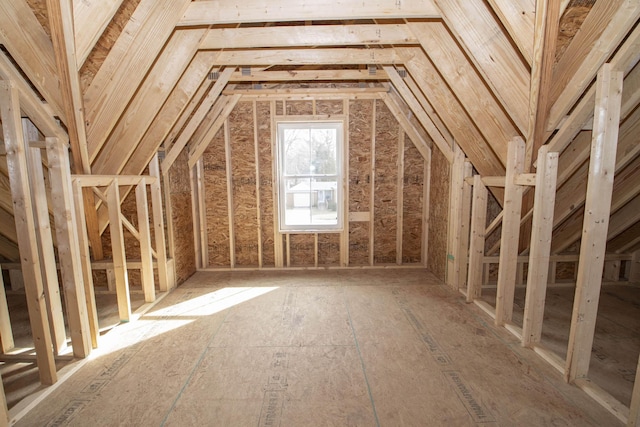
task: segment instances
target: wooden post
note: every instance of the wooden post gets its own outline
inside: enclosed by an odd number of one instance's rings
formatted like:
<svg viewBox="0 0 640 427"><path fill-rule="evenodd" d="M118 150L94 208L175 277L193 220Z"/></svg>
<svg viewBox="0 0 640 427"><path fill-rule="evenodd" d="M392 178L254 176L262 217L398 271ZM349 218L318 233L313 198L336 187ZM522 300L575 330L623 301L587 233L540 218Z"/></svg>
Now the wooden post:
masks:
<svg viewBox="0 0 640 427"><path fill-rule="evenodd" d="M405 134L401 127L399 131L398 142L397 176L397 187L396 192L397 204L396 208L397 212L396 217L396 264L401 266L402 262L403 232L403 228L404 186L404 161L405 139Z"/></svg>
<svg viewBox="0 0 640 427"><path fill-rule="evenodd" d="M640 356L638 362L632 395L630 406L630 410L627 427L640 427Z"/></svg>
<svg viewBox="0 0 640 427"><path fill-rule="evenodd" d="M0 342L2 353L6 353L15 347L14 342L8 307L4 285L4 283L0 268Z"/></svg>
<svg viewBox="0 0 640 427"><path fill-rule="evenodd" d="M115 178L107 188L106 195L108 204L110 233L112 246L112 255L114 266L114 271L116 278L116 289L119 315L122 322L126 322L130 321L131 313L131 308L126 257L124 243L123 227L120 217L120 199L119 184Z"/></svg>
<svg viewBox="0 0 640 427"><path fill-rule="evenodd" d="M260 158L258 132L257 105L255 99L252 103L252 112L254 135L254 155L256 179L256 209L257 231L258 262L258 267L262 269L263 263L263 251L262 244L263 240L262 233L261 199L260 182ZM316 251L316 267L317 265L317 249ZM313 106L315 112L315 100ZM317 234L316 236L316 243L317 241Z"/></svg>
<svg viewBox="0 0 640 427"><path fill-rule="evenodd" d="M604 64L598 74L596 85L596 101L594 115L593 132L583 227L571 326L568 346L565 376L568 381L573 381L587 376L588 372L595 328L602 277L611 204L620 116L621 97L623 76L622 72L614 72L610 64Z"/></svg>
<svg viewBox="0 0 640 427"><path fill-rule="evenodd" d="M523 187L515 184L515 177L524 172L525 143L518 137L509 142L505 182L504 212L502 224L496 303L496 315L495 324L499 327L511 321L512 317L516 275L519 235L522 201Z"/></svg>
<svg viewBox="0 0 640 427"><path fill-rule="evenodd" d="M161 177L158 155L156 152L149 164L149 174L157 179L150 185L152 210L152 217L154 233L155 247L159 285L159 290L164 293L171 288L175 282L175 278L170 278L168 273L164 223L162 198ZM169 216L166 221L171 222L171 218ZM166 202L168 207L170 202L168 199ZM167 180L165 180L164 185L168 185Z"/></svg>
<svg viewBox="0 0 640 427"><path fill-rule="evenodd" d="M202 261L202 267L206 269L209 265L208 246L208 239L206 215L206 201L204 177L204 162L202 157L200 157L196 165L197 189L198 207L199 213L198 211L200 238Z"/></svg>
<svg viewBox="0 0 640 427"><path fill-rule="evenodd" d="M345 120L343 129L342 166L342 192L343 220L342 218L343 229L340 235L340 265L343 267L348 267L350 262L349 257L349 209L349 120ZM349 118L349 99L343 100L343 113L345 117ZM373 211L373 204L370 210Z"/></svg>
<svg viewBox="0 0 640 427"><path fill-rule="evenodd" d="M49 173L51 184L51 197L53 206L62 284L64 290L69 328L74 356L82 358L88 356L91 350L89 321L87 310L84 284L83 280L79 240L77 234L77 225L67 150L65 145L56 138L46 138L47 156L49 164Z"/></svg>
<svg viewBox="0 0 640 427"><path fill-rule="evenodd" d="M483 183L480 175L473 176L473 185L471 222L467 287L467 292L466 301L471 302L481 296L481 292L483 281L483 264L485 240L485 230L487 210L487 203L488 193L487 189Z"/></svg>
<svg viewBox="0 0 640 427"><path fill-rule="evenodd" d="M25 146L22 136L20 117L19 95L15 85L10 81L0 81L0 109L9 176L23 275L25 279L25 291L40 380L43 385L50 385L56 382L57 378L55 363L52 350L52 341L46 311L47 310L44 298L44 286L42 281L40 261L36 244L36 222L34 216L29 183Z"/></svg>
<svg viewBox="0 0 640 427"><path fill-rule="evenodd" d="M277 155L277 133L275 117L276 115L275 101L270 101L271 137L272 169L272 188L273 222L274 244L274 264L276 268L282 268L284 265L284 256L283 239L282 235L279 231L279 226L280 216L276 175L277 177L276 163L275 159Z"/></svg>
<svg viewBox="0 0 640 427"><path fill-rule="evenodd" d="M193 232L194 236L194 246L196 266L197 270L203 268L203 262L200 226L199 213L200 212L198 195L199 195L197 183L197 173L196 166L189 168L190 176L191 197L192 207Z"/></svg>
<svg viewBox="0 0 640 427"><path fill-rule="evenodd" d="M81 267L82 277L84 285L84 292L92 344L93 349L98 347L99 326L93 282L88 233L87 231L83 195L83 188L80 181L72 181L76 221L76 234L78 239ZM110 276L107 276L108 281Z"/></svg>
<svg viewBox="0 0 640 427"><path fill-rule="evenodd" d="M429 268L428 261L429 233L430 215L430 195L431 173L431 150L429 150L427 155L424 159L423 184L423 204L422 227L422 244L421 251L422 263L425 268Z"/></svg>
<svg viewBox="0 0 640 427"><path fill-rule="evenodd" d="M373 100L371 122L372 120L371 141L371 162L369 171L370 175L370 183L369 194L370 198L369 203L369 227L368 231L369 237L369 265L373 266L375 262L375 211L374 207L376 191L375 177L376 129L377 100Z"/></svg>
<svg viewBox="0 0 640 427"><path fill-rule="evenodd" d="M3 385L0 377L0 403L1 407L0 412L0 427L8 427L10 424L10 419L4 389Z"/></svg>
<svg viewBox="0 0 640 427"><path fill-rule="evenodd" d="M468 254L470 239L471 206L472 190L471 184L467 182L466 178L471 178L473 169L471 162L465 161L463 180L463 185L461 211L460 236L458 254L458 269L459 267L457 289L466 288L466 284L469 254Z"/></svg>
<svg viewBox="0 0 640 427"><path fill-rule="evenodd" d="M230 268L234 268L236 260L235 249L234 205L233 200L232 162L231 159L231 144L229 126L229 120L225 119L223 127L224 131L225 151L225 164L226 168L227 190L228 213L229 233Z"/></svg>
<svg viewBox="0 0 640 427"><path fill-rule="evenodd" d="M459 253L461 234L462 210L463 187L464 175L464 154L459 146L455 145L454 160L451 166L451 183L450 187L448 233L446 283L454 289L458 288L460 269L459 258Z"/></svg>
<svg viewBox="0 0 640 427"><path fill-rule="evenodd" d="M41 263L43 281L47 305L47 310L54 348L54 353L59 354L66 346L66 335L60 289L54 252L54 245L52 237L47 196L45 186L40 148L32 148L28 145L30 141L37 141L39 137L38 131L29 119L22 119L23 131L23 137L26 143L25 153L29 169L29 184L31 188L35 219L37 223L36 234L38 239L37 246Z"/></svg>
<svg viewBox="0 0 640 427"><path fill-rule="evenodd" d="M542 146L539 151L537 158L538 164L537 169L533 211L532 227L527 280L523 325L522 346L530 347L540 342L541 336L547 285L550 268L549 260L553 226L558 158L558 153L548 153L548 146Z"/></svg>
<svg viewBox="0 0 640 427"><path fill-rule="evenodd" d="M138 222L139 239L141 254L141 272L142 286L145 299L145 302L151 302L155 301L155 288L153 264L150 231L146 179L142 178L135 190Z"/></svg>

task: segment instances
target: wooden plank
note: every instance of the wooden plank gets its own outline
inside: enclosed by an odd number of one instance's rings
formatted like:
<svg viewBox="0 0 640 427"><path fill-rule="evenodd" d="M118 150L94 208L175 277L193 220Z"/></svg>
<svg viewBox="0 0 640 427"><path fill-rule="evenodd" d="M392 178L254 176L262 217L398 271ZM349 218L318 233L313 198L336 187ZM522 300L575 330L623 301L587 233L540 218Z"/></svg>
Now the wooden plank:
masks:
<svg viewBox="0 0 640 427"><path fill-rule="evenodd" d="M266 47L271 48L305 46L309 47L324 46L355 45L386 44L386 45L415 44L417 40L406 24L364 24L362 25L318 25L267 27L249 27L209 29L203 41L200 49L232 49Z"/></svg>
<svg viewBox="0 0 640 427"><path fill-rule="evenodd" d="M481 0L434 0L441 10L444 20L494 93L511 115L514 122L519 129L525 129L527 125L527 109L529 98L530 75L525 65L498 23L494 18L487 4Z"/></svg>
<svg viewBox="0 0 640 427"><path fill-rule="evenodd" d="M29 184L27 162L21 128L20 117L19 97L17 89L10 81L0 81L0 109L4 139L14 210L14 214L19 241L20 256L23 274L25 278L25 289L32 333L37 356L38 369L40 382L46 386L55 383L57 379L55 364L52 349L52 341L49 329L49 324L46 314L46 305L43 297L44 287L42 280L40 262L36 245L35 222Z"/></svg>
<svg viewBox="0 0 640 427"><path fill-rule="evenodd" d="M121 322L128 322L131 318L131 305L129 291L129 285L127 269L127 265L124 242L123 226L120 217L121 212L120 207L119 185L116 179L107 188L106 194L109 211L110 225L109 223L112 248L112 255L114 266L114 272L116 279L116 288L119 318Z"/></svg>
<svg viewBox="0 0 640 427"><path fill-rule="evenodd" d="M628 33L632 29L640 15L640 5L637 1L612 0L605 2L597 2L587 16L580 29L556 66L553 74L551 98L553 105L550 112L548 129L555 129L560 120L564 117L594 78L600 67L613 53Z"/></svg>
<svg viewBox="0 0 640 427"><path fill-rule="evenodd" d="M160 292L165 292L171 289L175 283L175 277L169 277L167 265L167 256L165 238L162 196L162 191L160 181L160 167L157 153L149 163L149 172L150 176L155 177L156 181L150 184L152 211L152 216L158 273L159 288ZM172 220L167 211L167 221L171 222ZM164 186L168 185L167 179Z"/></svg>
<svg viewBox="0 0 640 427"><path fill-rule="evenodd" d="M524 168L525 146L524 142L520 137L509 142L509 157L507 162L504 207L500 245L500 255L496 301L496 315L495 322L496 326L502 326L511 321L513 310L519 237L523 187L515 185L515 176L523 172Z"/></svg>
<svg viewBox="0 0 640 427"><path fill-rule="evenodd" d="M15 347L13 334L10 317L2 274L0 274L0 348L2 353L6 353ZM0 387L0 388L4 389L4 387Z"/></svg>
<svg viewBox="0 0 640 427"><path fill-rule="evenodd" d="M460 236L458 253L459 263L458 284L458 289L466 289L466 284L468 263L470 236L471 207L472 191L471 185L466 182L466 178L471 177L473 170L472 164L468 161L465 161L462 188L461 219Z"/></svg>
<svg viewBox="0 0 640 427"><path fill-rule="evenodd" d="M551 107L550 97L553 69L555 62L555 57L560 17L560 0L536 1L534 44L529 102L528 123L526 138L526 146L525 169L530 170L538 150L546 140L546 128L549 111Z"/></svg>
<svg viewBox="0 0 640 427"><path fill-rule="evenodd" d="M4 387L0 387L0 427L8 427L10 424L10 417L7 405L6 397Z"/></svg>
<svg viewBox="0 0 640 427"><path fill-rule="evenodd" d="M280 211L277 190L277 185L272 185L272 197L274 243L274 263L276 268L280 268L284 267L283 250L283 240L282 235L279 231ZM275 100L270 102L270 111L271 147L271 153L277 153L277 137L276 114ZM276 177L277 175L276 161L271 161L272 171L272 177Z"/></svg>
<svg viewBox="0 0 640 427"><path fill-rule="evenodd" d="M383 68L387 73L393 84L393 86L396 90L409 106L429 135L450 163L453 161L453 152L447 142L426 113L415 97L403 81L394 67L388 66L383 66Z"/></svg>
<svg viewBox="0 0 640 427"><path fill-rule="evenodd" d="M271 65L310 65L333 64L391 64L400 62L395 50L391 48L378 48L374 49L358 48L337 48L293 49L263 49L229 50L220 52L216 64L221 65L241 65L248 66Z"/></svg>
<svg viewBox="0 0 640 427"><path fill-rule="evenodd" d="M238 82L266 82L283 81L287 82L294 81L355 80L359 81L368 80L385 80L388 78L386 74L383 70L376 70L376 74L372 74L367 70L358 70L354 69L342 70L323 69L317 70L306 70L302 69L298 70L278 71L265 70L247 67L250 73L234 72L229 81Z"/></svg>
<svg viewBox="0 0 640 427"><path fill-rule="evenodd" d="M429 116L450 146L452 146L454 139L446 126L445 126L440 117L431 104L426 98L424 94L411 75L407 73L403 80L411 90L418 101L425 111Z"/></svg>
<svg viewBox="0 0 640 427"><path fill-rule="evenodd" d="M234 217L233 188L231 162L231 144L229 130L229 121L225 118L223 126L224 126L225 169L226 169L227 181L228 220L229 226L230 267L235 268L235 236Z"/></svg>
<svg viewBox="0 0 640 427"><path fill-rule="evenodd" d="M589 174L585 210L590 215L585 215L580 251L580 257L567 355L565 375L569 381L587 377L595 328L601 283L614 176L623 75L622 72L613 72L610 64L605 64L597 75L596 100L591 158L600 160L590 162Z"/></svg>
<svg viewBox="0 0 640 427"><path fill-rule="evenodd" d="M405 139L405 131L400 127L398 138L397 176L396 193L397 202L396 207L396 264L401 265L402 263L403 223L404 199L404 161Z"/></svg>
<svg viewBox="0 0 640 427"><path fill-rule="evenodd" d="M495 98L480 76L474 71L471 63L444 24L440 22L418 22L409 24L411 29L419 40L425 51L453 92L463 106L486 140L503 164L506 164L507 152L505 142L525 132L526 128L518 130L513 125L511 119Z"/></svg>
<svg viewBox="0 0 640 427"><path fill-rule="evenodd" d="M200 201L197 186L197 167L195 166L189 168L189 175L191 199L192 214L194 245L195 262L197 270L203 268L203 258L201 240L202 236L200 229L201 222L199 217L200 213L199 205Z"/></svg>
<svg viewBox="0 0 640 427"><path fill-rule="evenodd" d="M77 64L75 68L79 70L107 26L122 3L122 0L73 0L74 33L77 56Z"/></svg>
<svg viewBox="0 0 640 427"><path fill-rule="evenodd" d="M189 159L189 166L191 167L199 160L214 136L223 125L227 126L227 118L241 97L240 95L232 95L222 109L219 116L215 120L207 132L200 141L196 142L196 145L190 150Z"/></svg>
<svg viewBox="0 0 640 427"><path fill-rule="evenodd" d="M141 0L102 65L84 94L85 110L90 160L94 159L149 70L172 33L179 17L189 2L185 0Z"/></svg>
<svg viewBox="0 0 640 427"><path fill-rule="evenodd" d="M0 43L4 45L12 57L33 85L47 102L53 114L61 118L66 124L66 118L61 99L57 72L52 43L48 35L40 24L26 0L0 1Z"/></svg>
<svg viewBox="0 0 640 427"><path fill-rule="evenodd" d="M373 101L371 116L371 144L370 148L371 152L371 158L369 171L370 181L369 198L370 196L370 207L375 207L376 186L375 173L376 152L375 148L376 144L376 125L377 101ZM369 228L368 232L369 236L369 265L373 266L375 263L375 209L371 208L370 209ZM391 105L387 102L387 106ZM389 109L393 112L393 109Z"/></svg>
<svg viewBox="0 0 640 427"><path fill-rule="evenodd" d="M331 4L318 0L309 0L293 3L283 0L272 1L267 3L259 0L248 0L238 4L234 7L221 7L219 1L210 0L191 3L178 22L177 26L191 26L236 23L322 20L334 20L411 18L438 18L440 13L431 0L406 0L400 3L393 0L384 0L368 3L352 0L340 0Z"/></svg>
<svg viewBox="0 0 640 427"><path fill-rule="evenodd" d="M472 302L481 296L484 251L485 241L485 226L486 222L488 193L486 188L482 182L480 174L473 177L472 211L471 216L469 254L467 284L467 289L466 302Z"/></svg>
<svg viewBox="0 0 640 427"><path fill-rule="evenodd" d="M72 180L73 193L76 222L76 234L78 241L82 279L84 285L85 295L85 302L89 324L89 330L93 349L98 347L99 327L93 283L93 278L91 264L91 259L89 249L89 240L87 234L83 195L83 188L78 180Z"/></svg>
<svg viewBox="0 0 640 427"><path fill-rule="evenodd" d="M117 180L120 186L136 186L144 179L148 185L157 182L157 177L136 175L102 175L94 174L92 175L71 175L72 179L80 184L81 187L105 187L110 185L113 181Z"/></svg>
<svg viewBox="0 0 640 427"><path fill-rule="evenodd" d="M558 161L558 153L548 153L548 146L542 146L538 155L538 168L537 168L531 241L530 248L523 325L523 337L522 344L526 347L531 347L540 343L542 331L546 291L548 281L550 252L553 226L553 217L555 201L557 171Z"/></svg>
<svg viewBox="0 0 640 427"><path fill-rule="evenodd" d="M58 245L58 251L62 284L64 290L71 340L75 357L83 358L89 355L91 347L91 336L82 271L80 241L77 235L78 226L74 204L72 182L70 175L69 160L66 146L56 138L47 138L46 141L54 216Z"/></svg>
<svg viewBox="0 0 640 427"><path fill-rule="evenodd" d="M66 347L67 339L58 277L54 252L54 245L47 201L47 195L45 185L41 154L39 148L25 148L25 155L29 169L28 171L29 185L31 190L34 216L37 226L35 233L37 239L36 243L40 262L41 272L47 303L47 313L49 317L49 323L51 330L51 336L55 354L60 354ZM37 131L27 119L23 119L23 129L25 140L29 136L29 132Z"/></svg>
<svg viewBox="0 0 640 427"><path fill-rule="evenodd" d="M534 53L534 46L532 34L534 34L537 1L531 0L488 0L493 10L508 33L529 65L532 64Z"/></svg>
<svg viewBox="0 0 640 427"><path fill-rule="evenodd" d="M203 268L208 268L209 264L208 247L207 219L206 210L206 198L204 178L204 162L201 156L196 164L196 184L198 203L198 217L200 222L199 226L202 261Z"/></svg>
<svg viewBox="0 0 640 427"><path fill-rule="evenodd" d="M149 220L149 216L146 183L144 179L136 186L135 190L137 211L140 248L141 254L141 274L143 293L144 291L145 302L151 302L155 301L155 289L151 242Z"/></svg>
<svg viewBox="0 0 640 427"><path fill-rule="evenodd" d="M200 124L216 101L229 80L229 79L235 68L233 67L228 67L220 74L216 82L202 101L182 132L167 154L162 163L163 172L166 174L182 150L187 144Z"/></svg>
<svg viewBox="0 0 640 427"><path fill-rule="evenodd" d="M115 125L103 144L91 144L89 152L93 164L92 171L99 174L108 174L119 173L126 164L169 95L196 53L200 39L205 30L193 31L176 32L170 39L148 74L126 107L124 113L126 118L120 121ZM129 141L123 146L122 141Z"/></svg>
<svg viewBox="0 0 640 427"><path fill-rule="evenodd" d="M454 148L454 160L451 166L451 174L449 198L450 202L448 220L447 247L447 260L446 283L454 289L458 289L460 271L459 252L460 248L462 215L463 184L465 171L465 157L463 152L457 144Z"/></svg>
<svg viewBox="0 0 640 427"><path fill-rule="evenodd" d="M338 193L338 197L342 197L343 211L343 215L342 222L343 228L340 234L340 266L344 267L348 267L350 262L349 237L349 185L349 130L349 120L345 120L343 128L343 135L342 140L343 144L342 151L342 190L342 194ZM343 113L345 117L349 117L350 111L350 102L347 100L343 100ZM369 245L373 245L372 241ZM289 262L289 255L287 260Z"/></svg>
<svg viewBox="0 0 640 427"><path fill-rule="evenodd" d="M259 163L260 156L258 132L258 121L256 103L254 100L252 106L252 114L254 134L254 155L256 179L256 214L257 234L258 260L258 265L261 269L263 265L262 244L263 240L262 233L261 202L260 181L260 161ZM318 252L317 248L318 242L317 233L315 236L315 265L317 268L318 260Z"/></svg>

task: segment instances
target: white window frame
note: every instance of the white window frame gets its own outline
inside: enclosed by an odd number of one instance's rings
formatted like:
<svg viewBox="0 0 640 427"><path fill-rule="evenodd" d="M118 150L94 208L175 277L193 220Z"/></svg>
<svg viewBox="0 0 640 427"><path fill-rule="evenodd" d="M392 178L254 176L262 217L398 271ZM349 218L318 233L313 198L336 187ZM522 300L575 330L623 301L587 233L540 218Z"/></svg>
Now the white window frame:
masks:
<svg viewBox="0 0 640 427"><path fill-rule="evenodd" d="M318 232L335 233L343 232L344 226L344 190L345 173L344 169L345 125L344 120L340 119L326 120L310 120L306 119L297 121L288 120L284 121L276 121L276 146L277 154L276 159L277 205L278 209L277 228L280 233L314 233ZM285 129L296 129L314 128L318 129L327 128L336 128L336 179L337 183L336 192L337 223L326 225L318 224L296 225L289 225L285 224L286 206L286 177L284 173L284 167L285 155L283 147L283 134Z"/></svg>

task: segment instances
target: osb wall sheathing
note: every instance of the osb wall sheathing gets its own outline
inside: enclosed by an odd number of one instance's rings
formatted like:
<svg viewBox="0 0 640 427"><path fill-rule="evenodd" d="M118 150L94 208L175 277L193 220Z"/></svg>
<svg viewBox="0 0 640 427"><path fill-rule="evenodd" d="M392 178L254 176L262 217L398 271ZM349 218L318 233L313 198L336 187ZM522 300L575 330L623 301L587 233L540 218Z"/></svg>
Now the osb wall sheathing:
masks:
<svg viewBox="0 0 640 427"><path fill-rule="evenodd" d="M437 149L432 150L430 202L429 200L430 211L428 255L428 269L439 278L445 280L447 245L448 215L449 203L450 167L448 162L442 153Z"/></svg>
<svg viewBox="0 0 640 427"><path fill-rule="evenodd" d="M340 262L340 234L333 233L318 234L318 266L337 266Z"/></svg>
<svg viewBox="0 0 640 427"><path fill-rule="evenodd" d="M239 102L229 116L229 132L231 153L232 193L236 264L237 266L258 267L258 230L256 189L255 148L254 133L253 102Z"/></svg>
<svg viewBox="0 0 640 427"><path fill-rule="evenodd" d="M343 107L343 100L316 100L316 114L321 115L331 115L344 114Z"/></svg>
<svg viewBox="0 0 640 427"><path fill-rule="evenodd" d="M182 283L196 271L195 260L194 237L194 229L192 212L190 177L188 165L188 154L185 149L176 160L169 171L170 199L172 210L172 221L174 232L174 245L176 282L178 285Z"/></svg>
<svg viewBox="0 0 640 427"><path fill-rule="evenodd" d="M204 181L208 248L208 260L211 267L230 266L230 246L227 189L227 180L224 133L222 127L216 134L203 154Z"/></svg>
<svg viewBox="0 0 640 427"><path fill-rule="evenodd" d="M260 210L263 266L275 266L274 243L273 190L273 161L270 110L271 108L271 102L256 102L256 110L258 145L259 152L258 154L259 172Z"/></svg>
<svg viewBox="0 0 640 427"><path fill-rule="evenodd" d="M314 234L291 234L289 237L290 261L290 265L293 267L310 266L314 266L315 260L315 239Z"/></svg>
<svg viewBox="0 0 640 427"><path fill-rule="evenodd" d="M376 100L375 157L375 182L374 205L374 263L379 264L396 263L397 203L397 170L399 125L383 101Z"/></svg>
<svg viewBox="0 0 640 427"><path fill-rule="evenodd" d="M349 212L371 212L371 169L373 117L373 106L374 100L352 100L349 104L349 154L348 158L349 166ZM349 227L349 265L369 265L369 226L369 222L350 222Z"/></svg>
<svg viewBox="0 0 640 427"><path fill-rule="evenodd" d="M405 138L404 159L403 202L402 258L402 263L417 263L421 262L422 234L423 193L424 177L424 160L417 149L408 137Z"/></svg>

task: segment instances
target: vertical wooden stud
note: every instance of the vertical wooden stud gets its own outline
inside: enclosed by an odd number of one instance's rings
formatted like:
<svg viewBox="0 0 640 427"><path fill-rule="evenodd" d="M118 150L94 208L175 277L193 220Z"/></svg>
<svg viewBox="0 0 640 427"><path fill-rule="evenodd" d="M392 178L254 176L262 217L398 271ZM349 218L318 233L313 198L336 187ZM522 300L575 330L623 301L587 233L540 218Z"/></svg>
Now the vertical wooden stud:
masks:
<svg viewBox="0 0 640 427"><path fill-rule="evenodd" d="M286 234L285 235L286 255L286 266L289 267L291 266L291 259L290 240L290 234L288 233Z"/></svg>
<svg viewBox="0 0 640 427"><path fill-rule="evenodd" d="M14 348L14 341L10 318L7 301L3 278L0 270L0 342L2 353L6 353L10 350Z"/></svg>
<svg viewBox="0 0 640 427"><path fill-rule="evenodd" d="M199 195L197 183L197 166L189 168L190 178L192 208L192 214L194 238L194 249L195 253L196 269L202 269L204 265L203 262L200 225L201 224L199 216L200 212L199 205Z"/></svg>
<svg viewBox="0 0 640 427"><path fill-rule="evenodd" d="M74 203L67 146L56 138L46 138L46 144L51 186L51 197L53 206L62 284L64 291L69 328L74 356L83 358L89 355L91 348L91 336L82 271L80 248L80 242L77 235L77 221Z"/></svg>
<svg viewBox="0 0 640 427"><path fill-rule="evenodd" d="M112 254L116 279L116 288L119 317L122 322L129 322L131 315L131 308L126 257L124 243L123 227L120 218L120 195L118 182L115 178L107 189L106 194L107 198L110 224L109 223L112 247Z"/></svg>
<svg viewBox="0 0 640 427"><path fill-rule="evenodd" d="M376 188L375 185L375 176L376 172L375 167L376 152L375 148L376 144L376 110L377 100L373 100L372 112L371 123L372 121L371 142L371 154L370 177L370 193L369 210L370 214L369 219L369 265L373 267L375 258L374 257L375 223L375 217L374 212Z"/></svg>
<svg viewBox="0 0 640 427"><path fill-rule="evenodd" d="M262 231L261 204L260 179L260 164L258 130L257 105L255 99L252 104L254 137L254 150L256 186L256 208L257 230L258 263L258 267L262 268L263 264ZM314 112L315 110L315 100L314 102Z"/></svg>
<svg viewBox="0 0 640 427"><path fill-rule="evenodd" d="M483 264L485 240L485 230L487 211L487 204L488 192L486 187L483 183L480 175L474 175L473 182L472 207L470 233L469 256L467 283L467 292L466 301L471 302L481 296L481 292L483 281Z"/></svg>
<svg viewBox="0 0 640 427"><path fill-rule="evenodd" d="M208 246L208 238L206 216L206 199L204 177L204 162L202 157L200 157L197 162L195 167L196 169L196 183L198 204L197 202L198 211L199 227L200 239L199 239L201 247L200 251L202 258L202 267L206 269L209 265Z"/></svg>
<svg viewBox="0 0 640 427"><path fill-rule="evenodd" d="M511 321L513 309L518 251L519 231L520 227L523 187L515 184L515 177L524 171L525 144L523 140L519 137L509 142L505 182L504 212L502 225L496 303L496 317L495 322L497 326L501 326Z"/></svg>
<svg viewBox="0 0 640 427"><path fill-rule="evenodd" d="M115 292L115 282L116 284L115 275L113 268L107 268L105 270L107 281L107 290L110 292Z"/></svg>
<svg viewBox="0 0 640 427"><path fill-rule="evenodd" d="M235 269L235 232L234 219L233 188L232 175L231 150L231 146L229 126L229 121L227 118L224 122L225 158L226 168L227 191L228 211L229 233L230 263L230 267Z"/></svg>
<svg viewBox="0 0 640 427"><path fill-rule="evenodd" d="M423 204L422 227L422 244L421 251L422 263L425 268L429 268L428 261L429 233L430 215L430 194L431 172L431 150L427 151L428 155L424 158L423 185Z"/></svg>
<svg viewBox="0 0 640 427"><path fill-rule="evenodd" d="M446 283L456 290L459 282L460 266L459 254L461 234L462 210L463 186L465 166L464 154L460 147L456 145L454 152L454 160L451 166L450 202L449 211L448 231Z"/></svg>
<svg viewBox="0 0 640 427"><path fill-rule="evenodd" d="M593 342L603 270L603 266L611 206L612 190L615 170L616 154L619 128L623 74L612 70L612 66L607 63L599 71L596 83L596 96L591 151L583 227L571 326L569 340L565 375L568 381L573 381L587 376Z"/></svg>
<svg viewBox="0 0 640 427"><path fill-rule="evenodd" d="M396 213L396 264L401 266L402 262L403 234L403 222L404 192L404 160L405 138L405 134L401 127L399 131L398 142L397 176L397 193L396 197L397 201Z"/></svg>
<svg viewBox="0 0 640 427"><path fill-rule="evenodd" d="M471 205L472 191L471 184L467 182L467 178L471 178L472 174L473 168L470 162L466 161L464 167L461 211L460 235L458 252L458 266L456 267L459 271L457 274L458 280L456 285L457 289L466 288L466 284L469 254L468 253L470 237Z"/></svg>
<svg viewBox="0 0 640 427"><path fill-rule="evenodd" d="M90 334L93 348L97 348L98 344L99 331L99 327L93 282L89 245L89 241L86 224L83 194L83 189L79 178L75 178L72 182L76 222L76 234L78 239L82 278L84 285L84 289L85 301L89 323Z"/></svg>
<svg viewBox="0 0 640 427"><path fill-rule="evenodd" d="M558 153L549 153L547 145L539 149L538 158L532 222L532 229L529 258L523 323L522 346L530 347L539 343L541 338L546 292L550 268L550 252L552 235L557 176Z"/></svg>
<svg viewBox="0 0 640 427"><path fill-rule="evenodd" d="M50 385L56 382L57 376L52 347L52 340L49 328L49 324L46 314L47 307L44 298L44 286L42 280L40 262L36 245L36 222L34 216L29 185L27 162L21 127L19 97L17 89L11 81L0 81L0 115L2 124L14 213L18 238L22 270L25 281L25 291L40 380L42 384Z"/></svg>
<svg viewBox="0 0 640 427"><path fill-rule="evenodd" d="M349 264L349 120L347 119L344 123L343 135L342 176L342 192L343 220L342 218L343 229L340 236L340 265L346 268ZM343 112L345 117L349 117L349 99L343 99Z"/></svg>
<svg viewBox="0 0 640 427"><path fill-rule="evenodd" d="M272 173L273 181L272 190L273 212L274 234L274 264L276 268L282 268L284 265L284 261L283 256L284 252L282 235L279 231L280 212L279 207L279 201L278 197L279 193L279 184L277 178L277 168L276 168L278 152L277 145L277 124L275 119L276 113L276 108L275 101L271 100L270 105L271 133Z"/></svg>
<svg viewBox="0 0 640 427"><path fill-rule="evenodd" d="M150 184L151 195L152 215L158 276L159 288L160 292L165 292L172 288L175 281L174 277L170 278L167 265L167 255L165 239L165 234L162 197L161 178L158 155L156 152L149 164L149 174L156 178L156 181ZM171 217L167 216L168 223L171 223ZM171 204L167 198L167 207ZM169 185L166 179L165 186Z"/></svg>
<svg viewBox="0 0 640 427"><path fill-rule="evenodd" d="M314 267L317 268L318 266L318 233L314 233ZM315 106L315 101L314 104Z"/></svg>
<svg viewBox="0 0 640 427"><path fill-rule="evenodd" d="M141 272L142 286L145 299L145 302L151 302L155 301L155 292L154 275L151 243L147 194L147 186L145 178L142 178L135 188L137 212L140 249L141 253Z"/></svg>
<svg viewBox="0 0 640 427"><path fill-rule="evenodd" d="M0 377L0 427L8 427L10 424L10 420L7 403L3 385Z"/></svg>

